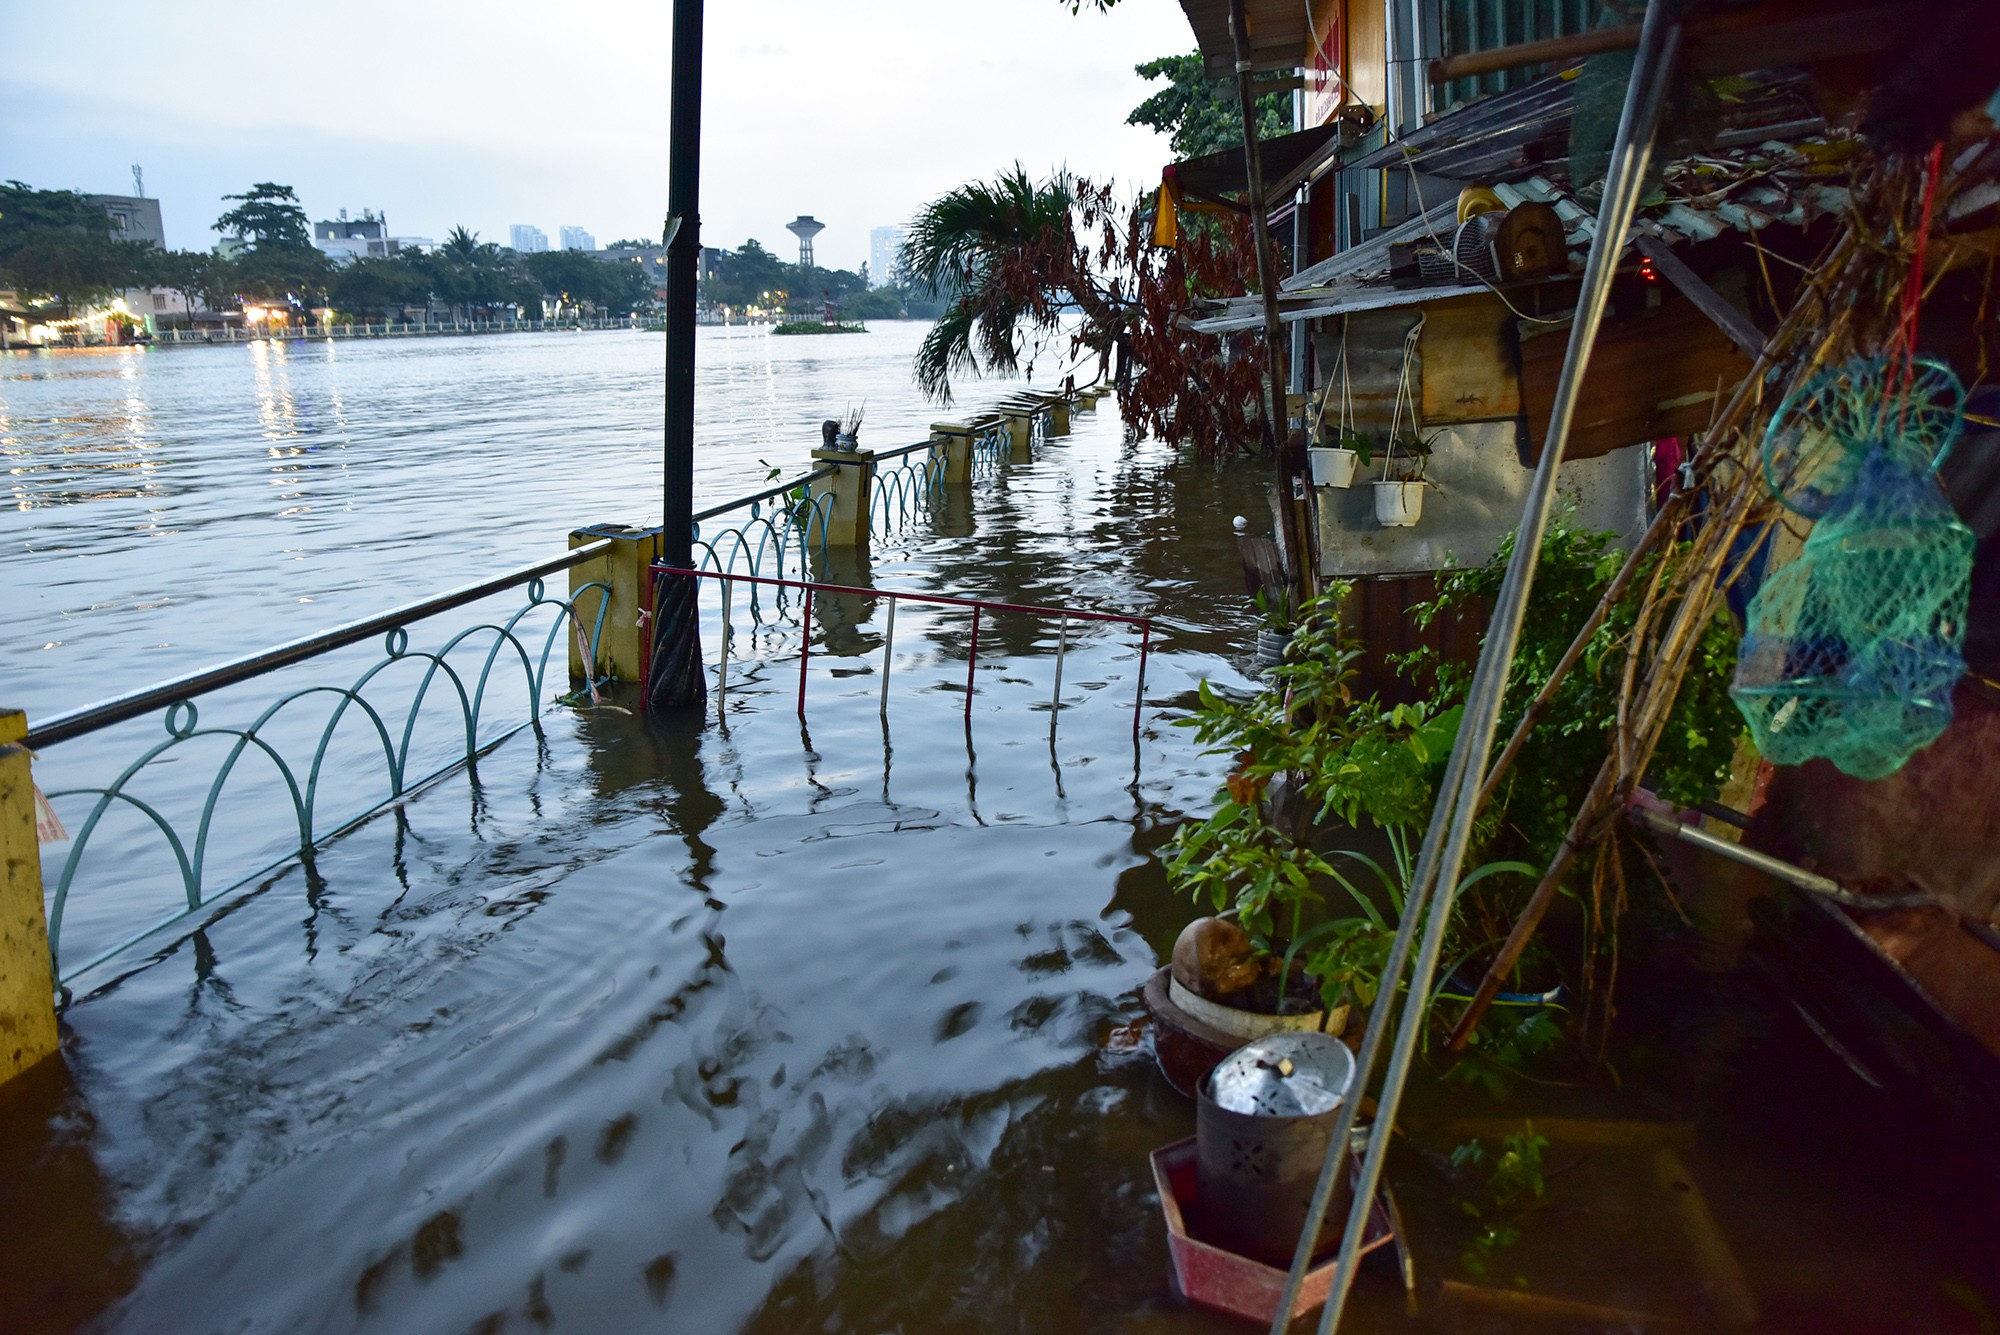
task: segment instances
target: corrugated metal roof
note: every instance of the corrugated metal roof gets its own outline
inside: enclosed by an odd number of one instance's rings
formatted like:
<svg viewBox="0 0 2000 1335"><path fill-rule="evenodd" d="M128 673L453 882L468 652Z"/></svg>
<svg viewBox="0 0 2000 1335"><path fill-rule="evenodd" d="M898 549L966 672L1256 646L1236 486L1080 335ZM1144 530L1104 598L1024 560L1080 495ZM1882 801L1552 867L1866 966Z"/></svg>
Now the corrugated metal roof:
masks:
<svg viewBox="0 0 2000 1335"><path fill-rule="evenodd" d="M1448 298L1479 294L1488 289L1481 283L1403 288L1377 286L1355 287L1335 292L1309 293L1281 304L1280 321L1286 323L1334 315L1420 304ZM1246 331L1263 326L1261 298L1250 297L1231 300L1223 313L1189 322L1186 327L1196 332L1215 334Z"/></svg>
<svg viewBox="0 0 2000 1335"><path fill-rule="evenodd" d="M1436 231L1442 234L1456 226L1456 196L1450 200L1437 205L1424 214L1417 215L1369 240L1310 266L1280 283L1281 293L1326 286L1341 281L1375 275L1387 276L1389 265L1389 250L1392 245L1417 241Z"/></svg>
<svg viewBox="0 0 2000 1335"><path fill-rule="evenodd" d="M1805 143L1769 142L1679 159L1663 171L1664 199L1642 209L1631 230L1674 244L1700 244L1732 231L1754 233L1774 225L1803 226L1824 215L1845 212L1851 198L1839 170L1840 143L1823 139ZM1280 284L1282 322L1445 299L1486 290L1485 284L1448 281L1422 286L1390 284L1390 247L1434 237L1449 243L1457 229L1455 197L1358 246L1312 266ZM1563 223L1573 271L1579 271L1595 236L1596 216L1550 176L1532 174L1494 187L1495 194L1508 208L1533 199L1551 205ZM1261 298L1249 296L1229 300L1187 327L1199 332L1220 333L1253 329L1262 324Z"/></svg>

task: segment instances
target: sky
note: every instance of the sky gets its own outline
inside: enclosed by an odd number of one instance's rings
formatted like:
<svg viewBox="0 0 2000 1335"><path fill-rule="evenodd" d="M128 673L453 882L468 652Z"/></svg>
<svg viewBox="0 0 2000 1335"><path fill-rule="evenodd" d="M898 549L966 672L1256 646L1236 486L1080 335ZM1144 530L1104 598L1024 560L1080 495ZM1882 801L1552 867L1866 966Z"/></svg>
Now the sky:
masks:
<svg viewBox="0 0 2000 1335"><path fill-rule="evenodd" d="M170 247L208 249L225 196L262 180L292 185L313 219L370 208L387 213L391 234L442 238L457 224L505 245L510 224L585 227L599 241L658 235L666 209L671 0L613 0L567 5L496 0L342 0L342 4L0 0L0 37L9 88L0 101L0 178L94 193L131 193L131 164L143 165L146 193L160 200ZM1065 0L707 0L701 195L703 244L733 248L753 237L784 254L796 253L783 224L808 212L827 225L815 243L818 264L853 269L868 257L870 228L904 222L926 199L1019 161L1039 176L1058 166L1136 190L1155 184L1170 153L1163 137L1124 121L1149 90L1132 66L1195 47L1176 0L1124 0L1109 12L1072 15Z"/></svg>

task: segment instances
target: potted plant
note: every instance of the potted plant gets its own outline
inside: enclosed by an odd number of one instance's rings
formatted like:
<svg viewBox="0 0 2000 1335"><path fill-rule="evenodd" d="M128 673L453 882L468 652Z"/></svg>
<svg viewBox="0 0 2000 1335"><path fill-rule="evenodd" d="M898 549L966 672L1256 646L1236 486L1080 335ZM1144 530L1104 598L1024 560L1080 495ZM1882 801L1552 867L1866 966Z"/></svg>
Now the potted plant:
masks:
<svg viewBox="0 0 2000 1335"><path fill-rule="evenodd" d="M1254 600L1260 614L1260 624L1257 630L1254 655L1257 668L1262 671L1272 670L1283 662L1296 625L1296 617L1291 590L1278 586L1260 590Z"/></svg>
<svg viewBox="0 0 2000 1335"><path fill-rule="evenodd" d="M1366 435L1349 427L1340 430L1337 446L1313 446L1308 450L1313 485L1341 489L1350 487L1358 467L1365 468L1372 464L1375 442Z"/></svg>
<svg viewBox="0 0 2000 1335"><path fill-rule="evenodd" d="M1171 964L1146 990L1156 1023L1156 1052L1169 1078L1185 1092L1228 1051L1268 1032L1301 1026L1340 1033L1355 1000L1367 1001L1356 965L1369 948L1359 927L1328 931L1329 922L1358 921L1394 930L1394 896L1379 903L1348 875L1364 854L1325 851L1323 828L1331 815L1362 816L1402 832L1425 819L1433 780L1429 773L1448 751L1456 717L1431 716L1422 705L1381 706L1376 700L1355 701L1350 688L1360 651L1338 634L1338 607L1345 588L1337 588L1299 608L1289 652L1260 693L1247 700L1228 699L1202 683L1199 710L1185 722L1212 751L1236 757L1212 814L1178 832L1168 873L1177 887L1212 911L1181 934ZM1340 902L1340 915L1330 914L1329 897Z"/></svg>
<svg viewBox="0 0 2000 1335"><path fill-rule="evenodd" d="M1176 942L1173 962L1148 984L1145 997L1155 1020L1155 1053L1169 1080L1186 1094L1223 1055L1251 1039L1289 1027L1340 1032L1377 999L1385 956L1398 928L1419 834L1430 816L1439 771L1452 749L1462 708L1418 701L1390 706L1352 693L1359 650L1339 632L1339 607L1347 589L1338 585L1298 609L1290 652L1261 691L1247 700L1226 698L1202 683L1198 711L1184 721L1211 752L1235 759L1210 815L1177 831L1168 868L1170 881L1213 915L1194 920ZM1526 863L1493 861L1466 873L1461 889L1503 872L1535 873ZM1380 859L1351 845L1372 829L1387 847Z"/></svg>
<svg viewBox="0 0 2000 1335"><path fill-rule="evenodd" d="M1308 451L1310 473L1312 485L1344 489L1351 485L1357 468L1371 465L1376 442L1357 429L1346 363L1345 339L1343 334L1339 367L1341 382L1341 409L1338 427L1331 433L1336 443L1329 446L1313 445ZM1328 395L1317 396L1312 402L1312 428L1308 435L1309 440L1320 440Z"/></svg>
<svg viewBox="0 0 2000 1335"><path fill-rule="evenodd" d="M1416 525L1421 519L1424 490L1437 485L1428 479L1428 465L1440 431L1427 438L1413 430L1392 441L1385 456L1385 477L1372 483L1376 521L1385 527L1407 527Z"/></svg>

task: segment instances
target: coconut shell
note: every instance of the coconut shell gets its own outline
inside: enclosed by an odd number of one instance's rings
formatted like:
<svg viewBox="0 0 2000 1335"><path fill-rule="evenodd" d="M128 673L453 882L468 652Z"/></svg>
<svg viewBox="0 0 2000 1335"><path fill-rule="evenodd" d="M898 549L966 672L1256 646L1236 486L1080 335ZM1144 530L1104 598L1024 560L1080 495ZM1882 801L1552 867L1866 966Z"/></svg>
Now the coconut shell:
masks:
<svg viewBox="0 0 2000 1335"><path fill-rule="evenodd" d="M1255 984L1265 973L1264 963L1246 931L1232 921L1209 917L1195 920L1184 929L1176 941L1172 958L1172 976L1186 989L1203 998L1221 1002Z"/></svg>

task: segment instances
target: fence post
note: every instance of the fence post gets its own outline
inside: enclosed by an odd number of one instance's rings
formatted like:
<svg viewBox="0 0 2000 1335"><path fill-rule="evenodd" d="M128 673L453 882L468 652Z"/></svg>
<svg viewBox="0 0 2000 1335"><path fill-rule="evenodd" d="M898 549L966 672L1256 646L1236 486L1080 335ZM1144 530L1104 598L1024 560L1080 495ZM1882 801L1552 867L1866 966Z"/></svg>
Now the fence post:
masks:
<svg viewBox="0 0 2000 1335"><path fill-rule="evenodd" d="M1051 418L1050 429L1052 435L1068 435L1071 429L1071 399L1066 396L1056 396L1049 401L1048 408Z"/></svg>
<svg viewBox="0 0 2000 1335"><path fill-rule="evenodd" d="M1011 408L1003 411L1008 426L1010 439L1009 464L1025 464L1032 461L1031 449L1033 420L1036 410L1032 408L1020 409Z"/></svg>
<svg viewBox="0 0 2000 1335"><path fill-rule="evenodd" d="M24 712L0 708L0 1083L4 1083L57 1051L58 1040L29 751L18 744L27 731Z"/></svg>
<svg viewBox="0 0 2000 1335"><path fill-rule="evenodd" d="M651 565L659 558L661 529L636 529L621 525L601 525L573 531L568 541L571 549L608 537L614 541L611 551L569 569L571 601L575 604L579 590L592 583L608 584L611 592L596 650L596 672L626 683L646 683L652 627L642 620L642 612L650 612L652 580ZM598 622L599 593L594 591L574 607L586 643ZM572 681L584 677L582 649L575 631L570 632L569 662Z"/></svg>
<svg viewBox="0 0 2000 1335"><path fill-rule="evenodd" d="M973 427L962 423L940 422L931 424L931 439L942 447L944 463L943 482L947 485L964 485L970 482L975 431ZM934 459L938 454L935 448L931 454Z"/></svg>
<svg viewBox="0 0 2000 1335"><path fill-rule="evenodd" d="M830 495L832 500L824 505L827 546L866 546L869 537L870 503L876 464L871 450L835 447L836 422L823 423L823 439L828 443L811 452L815 462L836 464L835 470L830 476L817 479L811 484L811 494L817 504L820 497Z"/></svg>

